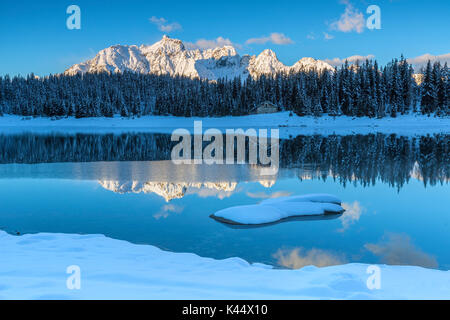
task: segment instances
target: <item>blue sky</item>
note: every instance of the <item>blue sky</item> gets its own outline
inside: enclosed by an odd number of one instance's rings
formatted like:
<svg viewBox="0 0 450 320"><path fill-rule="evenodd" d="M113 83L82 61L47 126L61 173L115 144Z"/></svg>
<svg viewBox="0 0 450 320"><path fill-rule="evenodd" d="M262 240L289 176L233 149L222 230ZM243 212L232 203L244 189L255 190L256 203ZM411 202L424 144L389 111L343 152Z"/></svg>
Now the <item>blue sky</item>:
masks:
<svg viewBox="0 0 450 320"><path fill-rule="evenodd" d="M440 56L441 60L448 60L450 37L450 0L421 1L403 0L366 1L362 0L282 1L177 1L138 0L120 1L88 1L84 0L60 1L27 1L0 1L0 74L25 74L33 72L39 75L61 72L73 64L92 58L99 50L115 44L151 44L159 40L165 34L203 47L218 42L236 44L240 53L259 54L265 47L274 50L282 62L290 66L302 57L309 56L319 59L347 58L354 55L373 56L383 64L403 53L407 58L415 58L427 54ZM77 4L81 10L81 30L68 30L66 26L67 6ZM369 15L365 12L369 5L378 5L381 10L381 30L370 30L365 27ZM419 63L424 59L410 60Z"/></svg>

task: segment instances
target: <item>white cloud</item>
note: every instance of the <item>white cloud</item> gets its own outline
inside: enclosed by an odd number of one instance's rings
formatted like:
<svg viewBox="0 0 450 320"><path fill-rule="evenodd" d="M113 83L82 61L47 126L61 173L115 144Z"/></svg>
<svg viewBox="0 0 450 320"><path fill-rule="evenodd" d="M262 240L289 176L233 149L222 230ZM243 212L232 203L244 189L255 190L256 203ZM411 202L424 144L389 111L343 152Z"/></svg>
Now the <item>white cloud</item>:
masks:
<svg viewBox="0 0 450 320"><path fill-rule="evenodd" d="M226 46L233 46L239 49L240 45L233 43L230 39L219 36L218 38L210 40L206 39L200 39L198 40L194 43L190 42L186 42L185 45L188 49L209 49Z"/></svg>
<svg viewBox="0 0 450 320"><path fill-rule="evenodd" d="M182 207L171 204L167 204L163 206L158 213L154 214L153 216L155 219L166 218L168 217L170 213L180 213L185 209Z"/></svg>
<svg viewBox="0 0 450 320"><path fill-rule="evenodd" d="M314 248L307 251L302 248L297 248L290 250L286 250L280 249L272 256L277 259L277 263L281 266L292 269L298 269L303 267L312 265L318 267L323 267L335 265L340 265L346 263L346 260L341 256L337 254L324 250Z"/></svg>
<svg viewBox="0 0 450 320"><path fill-rule="evenodd" d="M325 40L329 40L334 39L334 36L329 34L325 32L323 32L324 38Z"/></svg>
<svg viewBox="0 0 450 320"><path fill-rule="evenodd" d="M312 32L310 33L305 37L310 40L315 40L316 38L315 34Z"/></svg>
<svg viewBox="0 0 450 320"><path fill-rule="evenodd" d="M404 234L391 233L387 233L378 244L366 244L364 247L375 255L380 257L382 263L393 265L409 265L426 267L431 268L437 268L438 264L435 258L424 252L415 246L411 241L410 237Z"/></svg>
<svg viewBox="0 0 450 320"><path fill-rule="evenodd" d="M294 43L291 39L287 37L282 33L271 33L270 36L258 38L252 38L247 40L245 44L264 44L269 42L274 44L281 45L286 45Z"/></svg>
<svg viewBox="0 0 450 320"><path fill-rule="evenodd" d="M361 215L364 210L364 209L360 204L358 201L354 201L354 202L350 204L348 203L342 203L342 207L346 210L340 218L342 224L342 228L337 231L344 232L349 226L353 224L359 220Z"/></svg>
<svg viewBox="0 0 450 320"><path fill-rule="evenodd" d="M154 16L149 19L151 23L155 24L161 32L162 31L168 33L178 30L181 30L182 28L180 24L176 22L172 23L168 23L168 22L164 17L158 18Z"/></svg>
<svg viewBox="0 0 450 320"><path fill-rule="evenodd" d="M357 62L358 61L362 62L366 60L370 60L375 58L375 56L371 54L365 56L359 55L354 55L346 58L340 59L342 58L325 59L324 61L333 66L340 66L344 64L346 60L348 63L353 64Z"/></svg>
<svg viewBox="0 0 450 320"><path fill-rule="evenodd" d="M446 64L444 63L450 64L450 53L439 55L432 55L428 53L417 57L407 59L408 63L412 64L418 69L425 67L429 59L432 63L438 61L442 64Z"/></svg>
<svg viewBox="0 0 450 320"><path fill-rule="evenodd" d="M365 20L364 15L349 2L347 1L342 1L346 6L345 11L337 21L333 22L330 26L332 30L335 30L348 33L354 31L358 33L363 33L365 26Z"/></svg>

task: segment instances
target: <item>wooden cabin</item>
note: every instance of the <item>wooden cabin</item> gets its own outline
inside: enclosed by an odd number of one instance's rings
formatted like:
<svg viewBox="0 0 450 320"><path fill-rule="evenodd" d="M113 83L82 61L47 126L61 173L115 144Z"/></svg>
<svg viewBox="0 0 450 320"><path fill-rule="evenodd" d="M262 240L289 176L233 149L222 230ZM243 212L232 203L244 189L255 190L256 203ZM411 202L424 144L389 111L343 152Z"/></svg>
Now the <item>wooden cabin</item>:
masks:
<svg viewBox="0 0 450 320"><path fill-rule="evenodd" d="M257 106L256 111L257 114L267 114L274 113L278 112L278 107L272 103L268 101L266 101Z"/></svg>

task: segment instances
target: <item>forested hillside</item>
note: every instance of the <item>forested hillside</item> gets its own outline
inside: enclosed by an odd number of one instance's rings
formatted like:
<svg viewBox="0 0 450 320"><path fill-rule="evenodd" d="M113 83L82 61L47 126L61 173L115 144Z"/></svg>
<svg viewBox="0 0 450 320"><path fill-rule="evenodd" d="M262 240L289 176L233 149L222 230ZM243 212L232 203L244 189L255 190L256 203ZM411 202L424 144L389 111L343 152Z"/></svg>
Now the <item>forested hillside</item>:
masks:
<svg viewBox="0 0 450 320"><path fill-rule="evenodd" d="M214 81L128 72L120 73L89 73L82 75L53 75L41 78L30 75L26 77L0 77L0 114L11 114L25 116L40 116L55 117L74 116L78 118L87 117L109 117L120 115L125 117L146 115L205 116L245 115L254 112L257 105L264 101L269 101L278 106L280 110L292 111L300 116L309 115L320 116L324 114L335 116L345 115L349 116L392 117L410 112L443 116L450 114L450 88L448 66L429 62L423 73L422 81L419 85L413 78L414 70L403 57L380 68L376 61L366 61L360 65L345 65L330 72L319 72L315 71L292 73L281 73L271 76L263 75L255 79L247 78L221 79Z"/></svg>

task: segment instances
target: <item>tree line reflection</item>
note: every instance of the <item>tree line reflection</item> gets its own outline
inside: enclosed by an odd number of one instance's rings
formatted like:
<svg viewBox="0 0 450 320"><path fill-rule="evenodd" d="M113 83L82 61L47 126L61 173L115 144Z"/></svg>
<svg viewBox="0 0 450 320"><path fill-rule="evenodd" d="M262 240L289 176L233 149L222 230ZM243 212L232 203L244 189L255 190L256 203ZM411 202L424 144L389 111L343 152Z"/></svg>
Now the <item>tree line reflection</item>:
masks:
<svg viewBox="0 0 450 320"><path fill-rule="evenodd" d="M378 181L400 188L412 178L423 180L424 186L447 183L450 177L450 135L441 134L410 137L380 134L368 134L370 135L326 136L317 135L311 136L300 136L290 139L280 140L280 168L300 169L304 172L311 172L310 178L326 179L331 177L344 185L352 183L364 186L374 185ZM169 134L137 133L125 134L75 134L71 135L57 134L32 134L0 135L0 164L18 163L27 164L65 162L133 161L149 161L170 160L172 148L177 142L172 142Z"/></svg>

